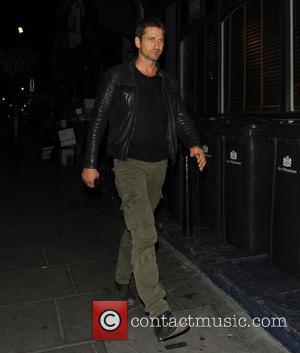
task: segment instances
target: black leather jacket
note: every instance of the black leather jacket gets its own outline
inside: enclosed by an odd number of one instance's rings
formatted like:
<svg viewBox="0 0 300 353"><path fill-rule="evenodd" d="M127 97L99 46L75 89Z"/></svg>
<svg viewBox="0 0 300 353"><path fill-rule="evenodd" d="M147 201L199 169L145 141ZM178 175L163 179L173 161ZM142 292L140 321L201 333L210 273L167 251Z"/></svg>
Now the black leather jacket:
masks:
<svg viewBox="0 0 300 353"><path fill-rule="evenodd" d="M135 102L138 98L139 93L136 86L133 62L122 64L108 70L101 81L96 98L94 106L91 113L89 128L87 136L84 163L84 168L96 168L99 145L101 141L108 121L108 132L107 153L115 158L125 160L128 152L128 148L133 136L136 118L135 113ZM177 136L187 148L195 146L200 146L199 138L191 119L184 109L183 104L178 87L174 79L173 79L162 70L158 68L157 75L160 75L162 79L162 92L168 113L168 121L167 134L169 154L170 158L175 161L178 147Z"/></svg>

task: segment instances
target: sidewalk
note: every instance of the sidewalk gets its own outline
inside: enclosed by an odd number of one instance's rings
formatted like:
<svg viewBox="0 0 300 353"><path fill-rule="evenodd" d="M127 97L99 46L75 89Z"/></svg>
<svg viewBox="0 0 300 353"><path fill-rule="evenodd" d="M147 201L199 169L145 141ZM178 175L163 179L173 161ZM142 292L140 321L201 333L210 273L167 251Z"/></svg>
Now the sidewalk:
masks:
<svg viewBox="0 0 300 353"><path fill-rule="evenodd" d="M91 300L116 299L113 276L119 240L123 226L118 200L112 199L110 194L104 192L100 195L85 192L80 182L80 169L76 167L65 167L56 165L48 160L37 164L22 163L9 168L1 166L0 171L1 215L0 238L0 353L106 353L143 353L167 352L171 350L177 353L211 352L220 353L287 353L288 351L262 328L247 327L223 328L194 328L184 335L169 341L157 343L151 328L129 328L129 341L92 341L92 333ZM158 257L161 279L167 290L168 298L175 314L214 317L236 316L250 319L242 308L213 284L201 271L163 239L160 239ZM144 316L143 307L139 301L136 306L130 310L129 317Z"/></svg>

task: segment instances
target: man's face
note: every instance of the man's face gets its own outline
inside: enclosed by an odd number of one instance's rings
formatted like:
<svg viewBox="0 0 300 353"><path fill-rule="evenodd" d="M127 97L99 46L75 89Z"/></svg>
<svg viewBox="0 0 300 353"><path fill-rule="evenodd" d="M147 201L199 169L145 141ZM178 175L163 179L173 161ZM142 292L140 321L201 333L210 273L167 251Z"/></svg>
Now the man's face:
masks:
<svg viewBox="0 0 300 353"><path fill-rule="evenodd" d="M162 52L164 45L164 31L161 29L157 27L147 27L145 30L143 35L141 39L138 37L135 38L135 42L136 46L139 50L139 55L143 56L146 59L152 61L157 61L159 58Z"/></svg>

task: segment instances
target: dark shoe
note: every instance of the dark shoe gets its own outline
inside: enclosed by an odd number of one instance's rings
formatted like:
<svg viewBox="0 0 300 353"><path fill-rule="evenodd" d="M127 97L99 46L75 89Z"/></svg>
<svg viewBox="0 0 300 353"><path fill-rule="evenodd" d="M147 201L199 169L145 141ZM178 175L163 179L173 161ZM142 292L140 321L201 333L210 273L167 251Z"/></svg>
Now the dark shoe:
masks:
<svg viewBox="0 0 300 353"><path fill-rule="evenodd" d="M129 284L122 284L115 282L118 293L120 300L125 300L128 302L128 306L132 306L136 303L136 299L129 286Z"/></svg>
<svg viewBox="0 0 300 353"><path fill-rule="evenodd" d="M174 337L184 333L185 332L189 329L189 327L186 322L184 326L182 323L177 322L176 318L168 311L166 311L166 312L158 316L157 317L157 322L155 323L154 332L158 340L159 341L163 341Z"/></svg>

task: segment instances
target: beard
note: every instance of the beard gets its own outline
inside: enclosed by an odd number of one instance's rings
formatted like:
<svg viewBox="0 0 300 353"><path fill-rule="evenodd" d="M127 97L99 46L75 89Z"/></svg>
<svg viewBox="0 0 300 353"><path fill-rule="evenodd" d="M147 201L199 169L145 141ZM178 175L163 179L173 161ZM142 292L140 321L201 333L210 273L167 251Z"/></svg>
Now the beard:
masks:
<svg viewBox="0 0 300 353"><path fill-rule="evenodd" d="M153 61L158 61L158 60L161 55L162 51L158 51L154 53L155 52L151 52L145 53L142 49L141 51L142 57L143 55L145 59Z"/></svg>

